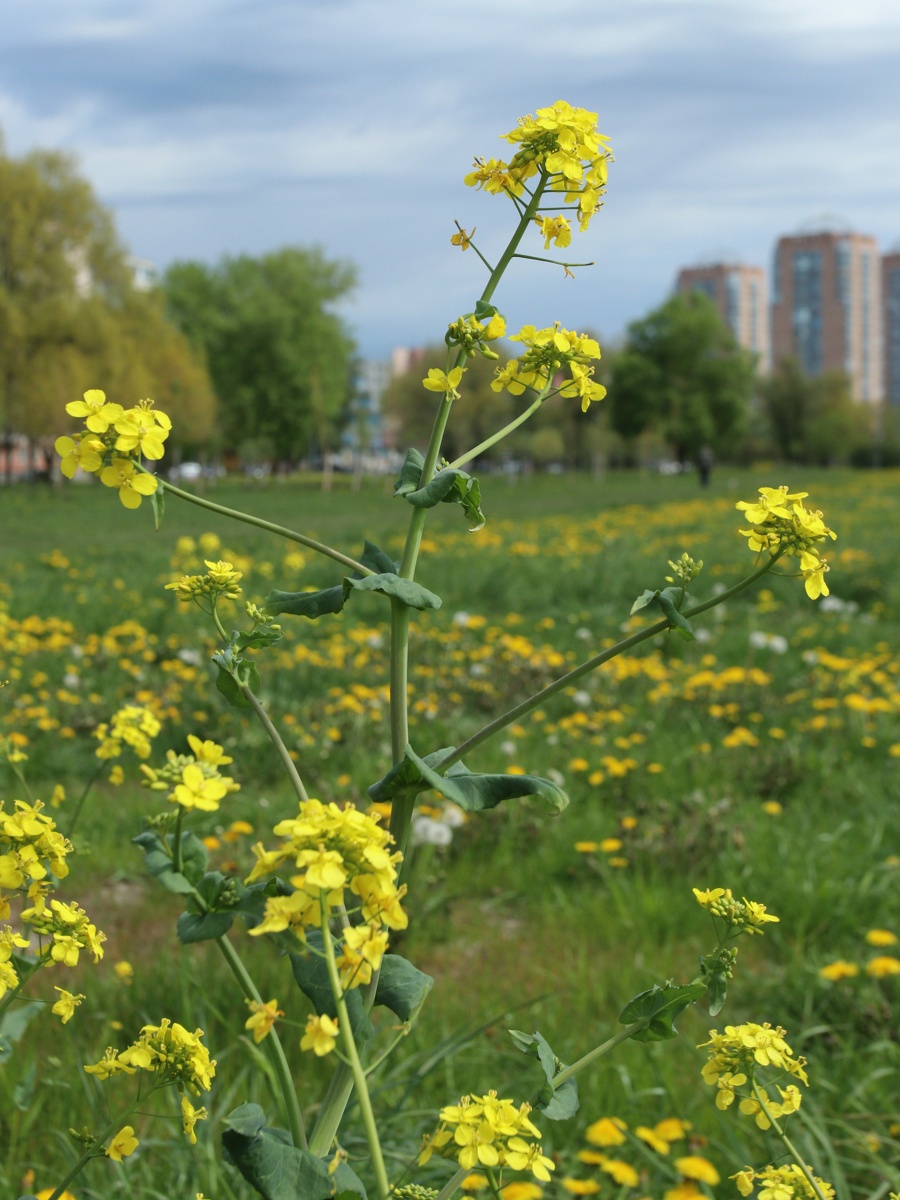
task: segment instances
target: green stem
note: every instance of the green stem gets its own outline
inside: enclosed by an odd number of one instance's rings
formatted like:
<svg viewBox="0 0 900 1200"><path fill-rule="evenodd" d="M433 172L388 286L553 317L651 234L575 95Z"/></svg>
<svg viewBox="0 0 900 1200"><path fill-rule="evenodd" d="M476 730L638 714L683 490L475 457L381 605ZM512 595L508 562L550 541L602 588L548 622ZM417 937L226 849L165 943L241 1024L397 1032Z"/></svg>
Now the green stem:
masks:
<svg viewBox="0 0 900 1200"><path fill-rule="evenodd" d="M102 761L96 769L87 782L75 803L70 821L65 835L70 841L81 814L86 799L91 789L101 773L104 766Z"/></svg>
<svg viewBox="0 0 900 1200"><path fill-rule="evenodd" d="M594 261L584 262L567 262L559 260L553 260L543 256L539 256L517 253L514 257L518 259L525 259L534 261L543 262L553 265L561 265L565 268L574 267L584 267L596 265Z"/></svg>
<svg viewBox="0 0 900 1200"><path fill-rule="evenodd" d="M183 864L182 843L182 827L184 818L185 810L183 806L179 804L177 810L173 834L173 870L178 874L182 873Z"/></svg>
<svg viewBox="0 0 900 1200"><path fill-rule="evenodd" d="M792 1157L812 1189L818 1200L827 1200L815 1178L796 1148L769 1111L763 1095L754 1078L752 1082L753 1092L763 1112L768 1119L772 1128Z"/></svg>
<svg viewBox="0 0 900 1200"><path fill-rule="evenodd" d="M580 1058L574 1063L566 1068L553 1078L552 1083L554 1091L558 1090L561 1086L598 1058L604 1055L649 1025L649 1019L642 1019L625 1027L618 1033Z"/></svg>
<svg viewBox="0 0 900 1200"><path fill-rule="evenodd" d="M301 802L307 801L309 797L301 778L287 748L270 718L259 701L250 688L244 685L240 685L242 693L248 701L255 714L260 721L277 751L298 797Z"/></svg>
<svg viewBox="0 0 900 1200"><path fill-rule="evenodd" d="M363 575L369 575L377 573L349 556L317 540L261 518L225 507L181 489L159 478L159 486L182 499L216 513L273 533L320 553Z"/></svg>
<svg viewBox="0 0 900 1200"><path fill-rule="evenodd" d="M466 1177L470 1172L469 1168L461 1167L459 1169L444 1186L437 1195L436 1200L449 1200L459 1188Z"/></svg>
<svg viewBox="0 0 900 1200"><path fill-rule="evenodd" d="M143 1100L137 1099L134 1103L118 1115L94 1140L90 1148L85 1152L51 1194L48 1200L58 1200L65 1192L68 1186L80 1173L91 1159L104 1156L103 1143L122 1128L122 1125Z"/></svg>
<svg viewBox="0 0 900 1200"><path fill-rule="evenodd" d="M446 768L458 761L469 751L573 683L622 653L672 627L668 619L663 619L596 655L483 727L433 767L438 770ZM685 611L683 615L688 618L698 615L722 603L749 587L769 571L781 555L773 556L760 568L742 581L726 591Z"/></svg>
<svg viewBox="0 0 900 1200"><path fill-rule="evenodd" d="M336 963L333 941L326 917L322 923L323 940L330 985L337 1009L339 1029L355 1086L377 1184L380 1200L388 1200L390 1190L364 1069L361 1062L353 1033Z"/></svg>
<svg viewBox="0 0 900 1200"><path fill-rule="evenodd" d="M273 1027L264 1040L282 1095L282 1099L294 1146L307 1149L307 1142L303 1120L293 1080L282 1043ZM225 935L215 939L227 963L238 982L246 998L260 1004L264 1002L238 953Z"/></svg>
<svg viewBox="0 0 900 1200"><path fill-rule="evenodd" d="M511 433L533 415L546 399L552 387L552 381L548 380L546 385L531 405L518 416L497 432L466 453L449 464L449 468L454 469L462 466L475 458Z"/></svg>

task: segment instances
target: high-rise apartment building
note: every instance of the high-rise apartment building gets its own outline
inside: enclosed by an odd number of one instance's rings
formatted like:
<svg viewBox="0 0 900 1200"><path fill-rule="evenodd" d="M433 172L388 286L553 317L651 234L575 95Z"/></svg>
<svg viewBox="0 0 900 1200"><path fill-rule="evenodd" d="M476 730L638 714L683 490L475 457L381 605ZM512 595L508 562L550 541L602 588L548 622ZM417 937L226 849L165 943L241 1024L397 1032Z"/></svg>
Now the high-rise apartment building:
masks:
<svg viewBox="0 0 900 1200"><path fill-rule="evenodd" d="M884 360L884 398L889 405L900 406L900 249L881 257L882 299L882 329Z"/></svg>
<svg viewBox="0 0 900 1200"><path fill-rule="evenodd" d="M758 370L765 372L769 366L769 328L765 274L762 268L739 264L718 263L681 269L675 289L680 293L701 292L712 298L721 317L731 330L739 344L758 355Z"/></svg>
<svg viewBox="0 0 900 1200"><path fill-rule="evenodd" d="M774 363L793 356L807 375L816 375L827 369L842 369L850 379L855 400L874 402L882 398L880 259L875 238L848 232L823 231L780 238L775 251L772 316L772 356Z"/></svg>

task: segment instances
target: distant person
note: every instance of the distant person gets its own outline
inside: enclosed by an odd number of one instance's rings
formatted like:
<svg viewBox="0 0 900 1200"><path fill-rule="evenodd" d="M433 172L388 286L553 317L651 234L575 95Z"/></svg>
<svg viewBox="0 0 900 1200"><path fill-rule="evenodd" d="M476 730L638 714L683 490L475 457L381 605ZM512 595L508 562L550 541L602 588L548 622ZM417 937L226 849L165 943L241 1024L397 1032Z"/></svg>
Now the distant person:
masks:
<svg viewBox="0 0 900 1200"><path fill-rule="evenodd" d="M715 457L713 451L708 445L704 445L699 451L697 455L697 468L701 487L707 487L709 483L713 466L715 465Z"/></svg>

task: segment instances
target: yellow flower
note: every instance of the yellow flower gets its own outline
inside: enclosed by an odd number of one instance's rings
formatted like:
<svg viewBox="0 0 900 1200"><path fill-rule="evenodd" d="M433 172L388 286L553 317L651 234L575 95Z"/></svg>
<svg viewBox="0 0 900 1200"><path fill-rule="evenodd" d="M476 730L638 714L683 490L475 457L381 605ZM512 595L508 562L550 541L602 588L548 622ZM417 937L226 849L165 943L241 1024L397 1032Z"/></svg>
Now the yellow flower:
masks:
<svg viewBox="0 0 900 1200"><path fill-rule="evenodd" d="M187 809L196 809L207 812L218 811L219 801L228 793L228 786L221 777L206 778L198 765L192 763L184 767L182 774L182 782L175 787L168 799Z"/></svg>
<svg viewBox="0 0 900 1200"><path fill-rule="evenodd" d="M466 1191L476 1191L481 1190L489 1186L489 1182L486 1176L480 1173L471 1173L464 1178L460 1185L461 1190Z"/></svg>
<svg viewBox="0 0 900 1200"><path fill-rule="evenodd" d="M654 1129L654 1134L668 1142L677 1141L683 1139L691 1128L691 1122L685 1121L675 1118L666 1118L657 1123Z"/></svg>
<svg viewBox="0 0 900 1200"><path fill-rule="evenodd" d="M114 972L121 982L129 986L133 982L134 970L132 964L125 960L121 960L113 965Z"/></svg>
<svg viewBox="0 0 900 1200"><path fill-rule="evenodd" d="M79 1006L86 996L82 994L74 994L56 985L54 989L60 993L60 998L52 1007L51 1012L61 1018L61 1022L64 1026L74 1014L75 1008Z"/></svg>
<svg viewBox="0 0 900 1200"><path fill-rule="evenodd" d="M594 841L579 841L574 844L575 850L580 853L592 853L597 851L599 847L599 843Z"/></svg>
<svg viewBox="0 0 900 1200"><path fill-rule="evenodd" d="M533 1182L524 1180L511 1182L502 1189L500 1194L503 1200L540 1200L543 1195L543 1190L540 1185Z"/></svg>
<svg viewBox="0 0 900 1200"><path fill-rule="evenodd" d="M459 394L456 390L462 378L464 368L456 367L447 374L443 371L435 368L429 369L427 378L422 381L424 387L430 391L442 393L456 398Z"/></svg>
<svg viewBox="0 0 900 1200"><path fill-rule="evenodd" d="M574 1196L589 1196L595 1194L601 1190L600 1185L596 1180L584 1179L579 1179L566 1177L560 1181L564 1189Z"/></svg>
<svg viewBox="0 0 900 1200"><path fill-rule="evenodd" d="M197 1138L194 1127L198 1121L207 1119L207 1111L205 1107L195 1108L186 1095L182 1095L181 1104L183 1131L192 1145L196 1144Z"/></svg>
<svg viewBox="0 0 900 1200"><path fill-rule="evenodd" d="M600 1169L611 1176L619 1185L630 1187L636 1187L639 1182L639 1174L632 1165L623 1160L608 1159L600 1165Z"/></svg>
<svg viewBox="0 0 900 1200"><path fill-rule="evenodd" d="M700 1156L690 1155L676 1159L674 1164L676 1169L687 1178L700 1181L714 1186L720 1182L720 1175L713 1165L706 1159Z"/></svg>
<svg viewBox="0 0 900 1200"><path fill-rule="evenodd" d="M100 472L100 479L105 486L118 489L120 501L126 508L135 509L139 507L143 498L151 495L159 488L156 476L142 472L137 472L133 462L129 458L117 457Z"/></svg>
<svg viewBox="0 0 900 1200"><path fill-rule="evenodd" d="M545 240L544 249L549 249L552 240L558 248L565 248L571 244L571 228L567 219L563 215L554 217L545 217L541 220L535 220Z"/></svg>
<svg viewBox="0 0 900 1200"><path fill-rule="evenodd" d="M55 1194L55 1188L49 1187L41 1190L35 1193L35 1200L48 1200ZM59 1196L58 1200L76 1200L75 1196L67 1190L64 1190Z"/></svg>
<svg viewBox="0 0 900 1200"><path fill-rule="evenodd" d="M131 453L138 451L145 457L152 460L162 459L164 452L164 442L170 430L157 423L157 414L150 410L137 407L124 413L114 421L116 431L119 435L115 443L115 449L120 452Z"/></svg>
<svg viewBox="0 0 900 1200"><path fill-rule="evenodd" d="M319 1016L312 1015L308 1018L305 1032L300 1043L301 1050L311 1050L319 1057L325 1056L335 1048L338 1031L338 1020L330 1018L326 1013Z"/></svg>
<svg viewBox="0 0 900 1200"><path fill-rule="evenodd" d="M600 848L603 853L609 854L614 853L621 849L623 844L620 838L609 837L602 840L600 844Z"/></svg>
<svg viewBox="0 0 900 1200"><path fill-rule="evenodd" d="M114 403L107 403L105 393L98 389L90 389L83 394L83 400L71 402L66 405L66 412L73 416L86 418L85 424L90 431L96 434L102 434L106 432L113 421L121 415L123 411L122 406Z"/></svg>
<svg viewBox="0 0 900 1200"><path fill-rule="evenodd" d="M659 1135L656 1131L645 1126L639 1126L635 1128L635 1135L645 1142L658 1153L664 1155L668 1155L670 1148L669 1142Z"/></svg>
<svg viewBox="0 0 900 1200"><path fill-rule="evenodd" d="M866 933L865 939L868 944L874 947L882 947L894 946L898 944L898 938L892 931L881 929L872 929Z"/></svg>
<svg viewBox="0 0 900 1200"><path fill-rule="evenodd" d="M134 1128L127 1124L116 1134L105 1151L106 1155L116 1161L121 1162L123 1158L130 1156L140 1143L134 1135Z"/></svg>
<svg viewBox="0 0 900 1200"><path fill-rule="evenodd" d="M278 1008L277 1000L273 999L267 1003L261 1003L254 1001L248 1001L251 1012L251 1016L246 1020L244 1028L253 1032L254 1042L258 1044L266 1037L273 1027L277 1019L285 1015L284 1011Z"/></svg>
<svg viewBox="0 0 900 1200"><path fill-rule="evenodd" d="M851 978L859 975L859 967L854 963L843 960L835 960L819 969L818 973L821 978L832 982L839 981L845 978Z"/></svg>
<svg viewBox="0 0 900 1200"><path fill-rule="evenodd" d="M615 1117L604 1117L591 1124L585 1132L585 1138L589 1143L602 1147L610 1147L623 1144L626 1140L624 1132L627 1128L625 1122Z"/></svg>
<svg viewBox="0 0 900 1200"><path fill-rule="evenodd" d="M868 975L878 979L900 974L900 961L895 956L877 956L868 962L865 969Z"/></svg>
<svg viewBox="0 0 900 1200"><path fill-rule="evenodd" d="M467 233L465 229L461 229L451 237L451 244L459 247L464 251L468 249L475 232L475 228L473 226L472 234Z"/></svg>
<svg viewBox="0 0 900 1200"><path fill-rule="evenodd" d="M79 468L89 473L95 472L101 468L104 448L102 441L94 436L84 435L73 439L65 436L56 439L55 449L61 460L60 468L64 476L71 479Z"/></svg>

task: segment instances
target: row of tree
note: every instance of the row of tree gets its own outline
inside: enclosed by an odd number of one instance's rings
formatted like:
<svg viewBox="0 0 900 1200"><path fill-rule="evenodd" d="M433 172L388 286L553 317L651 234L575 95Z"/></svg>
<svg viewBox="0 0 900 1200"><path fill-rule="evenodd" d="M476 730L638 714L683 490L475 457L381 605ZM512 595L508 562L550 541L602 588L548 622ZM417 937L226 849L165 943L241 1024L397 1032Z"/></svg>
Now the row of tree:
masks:
<svg viewBox="0 0 900 1200"><path fill-rule="evenodd" d="M216 267L190 262L173 264L158 287L138 288L131 259L116 233L113 220L66 154L36 151L18 159L6 154L0 138L0 424L7 447L15 433L46 447L65 425L64 405L89 388L101 387L112 400L129 405L148 395L173 418L172 451L193 454L201 447L253 457L294 459L332 444L351 394L353 342L331 306L354 286L354 271L348 264L328 262L318 250L287 248L256 259L246 256L223 259Z"/></svg>
<svg viewBox="0 0 900 1200"><path fill-rule="evenodd" d="M820 464L873 459L873 435L883 434L882 457L892 458L891 430L873 430L873 407L854 403L848 378L838 371L809 379L792 360L783 361L767 379L759 376L754 355L740 347L708 297L697 293L675 296L629 328L624 344L606 351L595 376L608 387L608 398L582 415L579 405L558 399L548 401L533 419L494 451L494 458L512 457L585 468L604 460L628 466L647 458L671 457L681 462L714 457L735 461L769 457ZM515 416L529 399L492 391L493 365L481 360L469 364L464 394L456 403L448 435L448 457L455 457ZM426 441L432 413L423 399L420 380L426 368L444 365L445 348L432 346L414 370L392 382L384 406L401 430L401 441L421 444Z"/></svg>

